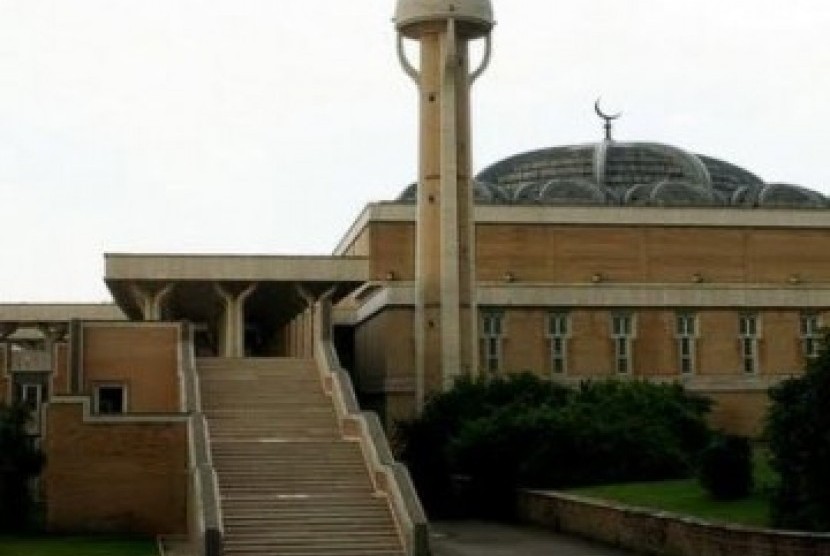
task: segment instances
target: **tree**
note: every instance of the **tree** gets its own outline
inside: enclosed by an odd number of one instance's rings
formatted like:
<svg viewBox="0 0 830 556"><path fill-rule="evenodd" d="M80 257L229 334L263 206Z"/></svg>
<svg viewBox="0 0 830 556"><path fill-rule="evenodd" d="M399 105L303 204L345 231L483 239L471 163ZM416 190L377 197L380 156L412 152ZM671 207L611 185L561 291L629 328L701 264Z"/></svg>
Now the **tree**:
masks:
<svg viewBox="0 0 830 556"><path fill-rule="evenodd" d="M0 531L10 531L19 532L31 526L34 516L34 504L29 487L30 479L40 472L43 462L43 456L35 446L26 432L26 425L30 418L29 409L22 405L8 406L0 404Z"/></svg>
<svg viewBox="0 0 830 556"><path fill-rule="evenodd" d="M830 423L830 352L826 336L818 357L808 363L805 374L801 377L790 379L771 389L770 396L772 403L767 419L766 434L771 453L771 465L780 475L780 482L773 493L772 502L772 521L778 527L816 531L830 531Z"/></svg>
<svg viewBox="0 0 830 556"><path fill-rule="evenodd" d="M709 445L700 454L699 479L701 484L713 498L720 500L734 500L747 497L752 492L753 480L752 444L748 438L735 435L720 434L715 436Z"/></svg>

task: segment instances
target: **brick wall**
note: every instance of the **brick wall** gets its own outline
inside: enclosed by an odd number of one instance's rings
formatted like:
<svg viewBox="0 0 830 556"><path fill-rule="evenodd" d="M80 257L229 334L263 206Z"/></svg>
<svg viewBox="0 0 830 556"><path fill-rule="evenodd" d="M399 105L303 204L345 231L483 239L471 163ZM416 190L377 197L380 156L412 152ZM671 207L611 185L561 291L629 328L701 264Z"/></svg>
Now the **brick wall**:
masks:
<svg viewBox="0 0 830 556"><path fill-rule="evenodd" d="M397 280L414 280L415 274L415 225L411 223L374 222L370 226L369 244L371 248L371 253L362 253L370 258L370 274L372 280L385 280L389 272L393 272Z"/></svg>
<svg viewBox="0 0 830 556"><path fill-rule="evenodd" d="M47 526L50 531L99 532L107 531L149 534L186 533L187 492L188 488L186 424L173 418L165 422L105 422L83 422L83 407L81 403L52 403L46 408L44 446L47 462L42 478L47 510Z"/></svg>
<svg viewBox="0 0 830 556"><path fill-rule="evenodd" d="M126 384L128 396L128 411L132 413L164 413L180 411L180 385L178 376L180 327L176 324L143 324L85 323L83 329L83 388L86 395L91 395L96 384L116 382Z"/></svg>
<svg viewBox="0 0 830 556"><path fill-rule="evenodd" d="M408 308L391 308L381 312L361 324L355 330L355 366L359 371L357 382L362 385L373 385L385 382L387 379L396 380L413 380L415 372L415 358L413 328L413 310ZM440 384L440 377L430 375L429 380L431 385L437 388Z"/></svg>
<svg viewBox="0 0 830 556"><path fill-rule="evenodd" d="M68 360L69 350L67 343L57 343L54 348L53 373L51 387L51 394L52 396L69 394Z"/></svg>
<svg viewBox="0 0 830 556"><path fill-rule="evenodd" d="M476 229L477 278L481 281L500 281L508 270L520 280L528 282L576 283L589 281L592 274L601 273L608 281L631 283L688 283L697 272L708 282L723 283L785 283L793 273L810 282L830 282L830 261L824 255L830 248L830 236L822 230L796 229L774 230L684 227L578 226L500 224L479 224Z"/></svg>
<svg viewBox="0 0 830 556"><path fill-rule="evenodd" d="M753 437L758 437L762 432L766 413L770 403L769 397L766 390L720 392L703 390L698 392L714 401L710 415L710 421L712 425L735 434Z"/></svg>

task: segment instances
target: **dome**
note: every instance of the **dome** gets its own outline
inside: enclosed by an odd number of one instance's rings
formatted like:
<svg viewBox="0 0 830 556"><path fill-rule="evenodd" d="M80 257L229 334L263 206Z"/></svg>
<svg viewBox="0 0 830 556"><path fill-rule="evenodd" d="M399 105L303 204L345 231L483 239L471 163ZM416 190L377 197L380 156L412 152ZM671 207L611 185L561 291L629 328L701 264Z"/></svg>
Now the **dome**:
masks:
<svg viewBox="0 0 830 556"><path fill-rule="evenodd" d="M476 176L475 202L496 204L681 206L721 206L779 208L830 208L830 201L822 194L799 186L784 184L769 184L749 171L730 163L707 156L694 154L674 146L649 142L622 142L606 140L597 143L554 147L520 153L490 165ZM414 202L417 196L416 187L413 183L398 200L404 202Z"/></svg>

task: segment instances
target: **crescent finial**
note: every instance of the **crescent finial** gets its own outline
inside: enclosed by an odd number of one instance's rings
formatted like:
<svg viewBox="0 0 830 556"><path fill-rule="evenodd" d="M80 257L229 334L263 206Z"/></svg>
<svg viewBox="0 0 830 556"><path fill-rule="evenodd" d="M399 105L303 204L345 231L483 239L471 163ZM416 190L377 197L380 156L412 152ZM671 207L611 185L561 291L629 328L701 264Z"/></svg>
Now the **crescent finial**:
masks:
<svg viewBox="0 0 830 556"><path fill-rule="evenodd" d="M613 121L621 117L623 113L619 112L615 114L608 114L604 112L601 107L601 97L598 97L594 106L596 114L605 121L605 141L612 141Z"/></svg>

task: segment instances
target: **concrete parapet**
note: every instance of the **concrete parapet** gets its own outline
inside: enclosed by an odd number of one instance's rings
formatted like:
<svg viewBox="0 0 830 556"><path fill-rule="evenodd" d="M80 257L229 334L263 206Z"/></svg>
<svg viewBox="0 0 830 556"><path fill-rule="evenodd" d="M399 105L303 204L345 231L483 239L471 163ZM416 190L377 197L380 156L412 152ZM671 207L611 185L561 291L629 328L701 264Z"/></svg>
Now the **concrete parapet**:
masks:
<svg viewBox="0 0 830 556"><path fill-rule="evenodd" d="M330 300L325 297L316 304L315 356L325 391L332 397L344 434L359 439L364 456L376 488L387 494L398 527L404 537L407 556L429 556L430 550L427 518L405 465L395 460L380 422L375 412L361 412L349 374L340 366L330 333Z"/></svg>
<svg viewBox="0 0 830 556"><path fill-rule="evenodd" d="M199 380L196 370L193 349L193 328L188 326L187 333L182 335L183 351L182 359L184 406L189 415L188 426L188 462L189 466L188 511L188 532L192 546L196 547L198 556L222 556L224 530L217 478L210 454L210 443L206 420L202 409Z"/></svg>

